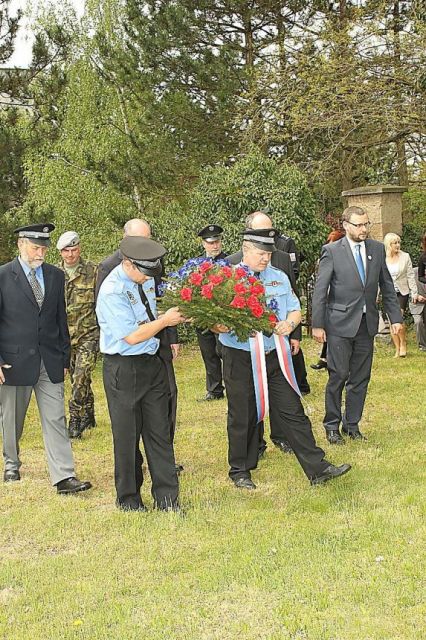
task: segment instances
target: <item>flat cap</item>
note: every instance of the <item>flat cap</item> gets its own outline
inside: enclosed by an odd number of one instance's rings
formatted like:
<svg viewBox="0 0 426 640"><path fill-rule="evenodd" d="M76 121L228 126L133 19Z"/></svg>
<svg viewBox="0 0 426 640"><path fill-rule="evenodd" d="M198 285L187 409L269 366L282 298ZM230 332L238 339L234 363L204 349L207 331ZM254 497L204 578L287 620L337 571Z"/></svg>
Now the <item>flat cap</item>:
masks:
<svg viewBox="0 0 426 640"><path fill-rule="evenodd" d="M45 246L50 246L50 233L55 229L55 225L51 223L40 223L20 227L14 230L14 233L18 234L18 238L26 238L33 243L38 245Z"/></svg>
<svg viewBox="0 0 426 640"><path fill-rule="evenodd" d="M74 231L67 231L60 236L57 242L56 248L60 251L66 248L76 246L80 244L80 238L78 233Z"/></svg>
<svg viewBox="0 0 426 640"><path fill-rule="evenodd" d="M213 242L221 238L221 234L223 233L223 228L218 225L211 224L206 226L199 231L197 235L207 242Z"/></svg>
<svg viewBox="0 0 426 640"><path fill-rule="evenodd" d="M277 251L274 242L275 238L278 234L278 230L271 228L267 228L265 229L245 229L244 231L240 232L243 237L243 241L248 241L252 243L260 249L271 252Z"/></svg>
<svg viewBox="0 0 426 640"><path fill-rule="evenodd" d="M134 236L126 236L121 242L119 247L123 256L128 259L143 273L151 277L161 274L162 269L161 258L165 255L166 251L163 245L149 238Z"/></svg>

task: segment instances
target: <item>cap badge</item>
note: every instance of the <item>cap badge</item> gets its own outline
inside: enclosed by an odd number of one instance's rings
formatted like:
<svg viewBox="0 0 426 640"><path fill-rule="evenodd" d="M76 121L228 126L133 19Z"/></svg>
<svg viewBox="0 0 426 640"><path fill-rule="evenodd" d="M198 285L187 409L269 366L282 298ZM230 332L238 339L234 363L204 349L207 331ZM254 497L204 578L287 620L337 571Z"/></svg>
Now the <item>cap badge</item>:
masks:
<svg viewBox="0 0 426 640"><path fill-rule="evenodd" d="M270 237L273 237L275 235L275 231L270 231L269 234Z"/></svg>
<svg viewBox="0 0 426 640"><path fill-rule="evenodd" d="M43 226L43 232L45 233L49 232L49 227L45 226L44 228Z"/></svg>
<svg viewBox="0 0 426 640"><path fill-rule="evenodd" d="M214 226L212 225L209 226L209 231L214 231Z"/></svg>

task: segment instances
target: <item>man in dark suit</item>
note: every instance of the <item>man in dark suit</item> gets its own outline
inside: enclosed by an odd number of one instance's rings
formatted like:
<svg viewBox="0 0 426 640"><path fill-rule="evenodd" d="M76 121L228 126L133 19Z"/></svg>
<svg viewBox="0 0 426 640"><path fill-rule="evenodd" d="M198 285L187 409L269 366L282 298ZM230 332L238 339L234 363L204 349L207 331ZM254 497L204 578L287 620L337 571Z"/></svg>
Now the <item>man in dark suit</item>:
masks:
<svg viewBox="0 0 426 640"><path fill-rule="evenodd" d="M179 347L176 327L169 327L159 334L160 342L159 354L166 368L169 386L169 412L170 434L171 440L173 443L176 427L177 403L177 396L178 392L177 387L173 364L173 359L178 356ZM99 290L103 282L110 272L122 262L123 257L119 249L115 253L109 256L99 264L97 280L95 290L95 300L97 300ZM140 237L151 238L151 229L149 223L142 219L131 219L124 225L123 232L123 237ZM154 277L157 297L158 297L158 287L162 280L161 275ZM184 468L178 464L178 472Z"/></svg>
<svg viewBox="0 0 426 640"><path fill-rule="evenodd" d="M73 457L66 427L64 399L64 376L70 365L70 341L66 317L64 294L64 275L57 267L43 263L49 243L49 235L55 226L51 224L37 224L15 229L18 236L19 257L0 267L0 418L3 437L3 452L5 463L4 481L20 481L19 441L22 435L25 417L33 388L35 393L41 420L45 447L51 480L61 494L84 491L91 487L90 482L82 482L75 477Z"/></svg>
<svg viewBox="0 0 426 640"><path fill-rule="evenodd" d="M296 279L290 255L286 252L277 249L271 253L271 265L285 273L289 279L293 291L298 295ZM282 420L278 419L274 419L274 407L271 407L270 414L271 440L283 453L293 453L292 449L285 437L282 426ZM262 212L256 212L246 217L246 229L253 228L258 230L263 228L268 229L272 229L272 222L270 218ZM301 326L300 323L290 335L290 342L294 358L300 351L300 343L302 336ZM262 456L267 447L264 437L264 422L258 424L259 430L259 457L263 457ZM242 260L244 254L241 250L236 253L225 258L233 265L239 264Z"/></svg>
<svg viewBox="0 0 426 640"><path fill-rule="evenodd" d="M344 210L342 218L346 236L340 240L323 246L312 304L312 335L320 344L327 340L327 361L329 376L325 398L325 414L324 423L328 441L332 444L344 444L339 428L341 421L343 433L356 440L365 439L359 428L371 373L374 337L378 330L379 316L376 299L380 287L385 310L390 320L392 333L397 334L401 328L402 318L392 279L386 267L384 244L368 238L370 225L367 213L360 207L349 207ZM346 385L345 413L342 417L341 409L342 391Z"/></svg>

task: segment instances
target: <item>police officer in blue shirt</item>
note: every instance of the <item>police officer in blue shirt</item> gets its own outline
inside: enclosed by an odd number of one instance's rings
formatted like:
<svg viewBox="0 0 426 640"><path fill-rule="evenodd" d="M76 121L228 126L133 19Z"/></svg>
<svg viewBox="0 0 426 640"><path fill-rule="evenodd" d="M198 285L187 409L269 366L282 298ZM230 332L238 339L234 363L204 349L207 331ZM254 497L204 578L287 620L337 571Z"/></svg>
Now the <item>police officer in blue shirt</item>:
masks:
<svg viewBox="0 0 426 640"><path fill-rule="evenodd" d="M115 481L118 507L125 510L146 511L140 492L143 481L142 466L142 456L139 447L140 435L143 441L152 480L152 493L155 507L161 510L179 511L178 494L178 482L168 420L168 386L166 370L158 354L159 342L157 335L164 328L176 325L184 321L177 308L171 308L157 319L154 277L161 272L161 259L167 251L163 246L148 238L132 236L124 238L119 246L124 259L105 279L99 291L96 310L100 328L100 350L104 355L103 378L110 416L114 443Z"/></svg>
<svg viewBox="0 0 426 640"><path fill-rule="evenodd" d="M255 485L251 479L251 471L257 467L258 451L257 413L249 342L241 342L223 326L216 326L223 348L223 373L228 402L228 455L230 467L229 476L238 488L255 489ZM273 336L263 336L265 351L271 418L282 421L282 429L302 468L312 484L318 484L348 472L351 465L334 466L324 459L324 451L316 445L310 421L304 412L300 398L287 381L281 370ZM301 321L300 305L284 272L270 265L271 254L275 249L274 240L275 232L270 229L246 229L243 234L243 259L241 264L247 266L251 272L257 275L264 285L267 300L274 297L277 305L276 314L279 320L274 331L279 335L288 336Z"/></svg>

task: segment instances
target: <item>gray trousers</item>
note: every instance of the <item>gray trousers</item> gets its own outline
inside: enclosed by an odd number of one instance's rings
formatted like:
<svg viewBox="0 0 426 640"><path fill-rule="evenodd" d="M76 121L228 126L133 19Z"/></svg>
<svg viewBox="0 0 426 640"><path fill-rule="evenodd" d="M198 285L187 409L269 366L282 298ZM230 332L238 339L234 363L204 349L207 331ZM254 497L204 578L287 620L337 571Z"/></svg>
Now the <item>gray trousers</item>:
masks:
<svg viewBox="0 0 426 640"><path fill-rule="evenodd" d="M329 376L325 394L325 409L324 426L327 431L338 430L341 421L345 431L358 431L363 410L372 368L374 337L369 335L364 314L355 338L348 338L327 334L327 364ZM345 412L343 416L341 411L342 393L346 386L346 393Z"/></svg>
<svg viewBox="0 0 426 640"><path fill-rule="evenodd" d="M421 314L412 314L413 316L415 327L417 344L420 349L426 350L426 305L425 305Z"/></svg>
<svg viewBox="0 0 426 640"><path fill-rule="evenodd" d="M41 363L40 376L34 387L28 386L16 386L0 385L0 423L3 439L3 454L6 471L19 469L21 465L19 457L19 442L22 435L25 418L33 389L34 389L40 417L45 448L51 481L53 485L67 478L75 476L73 457L72 451L66 427L64 397L64 383L51 383L43 363Z"/></svg>

